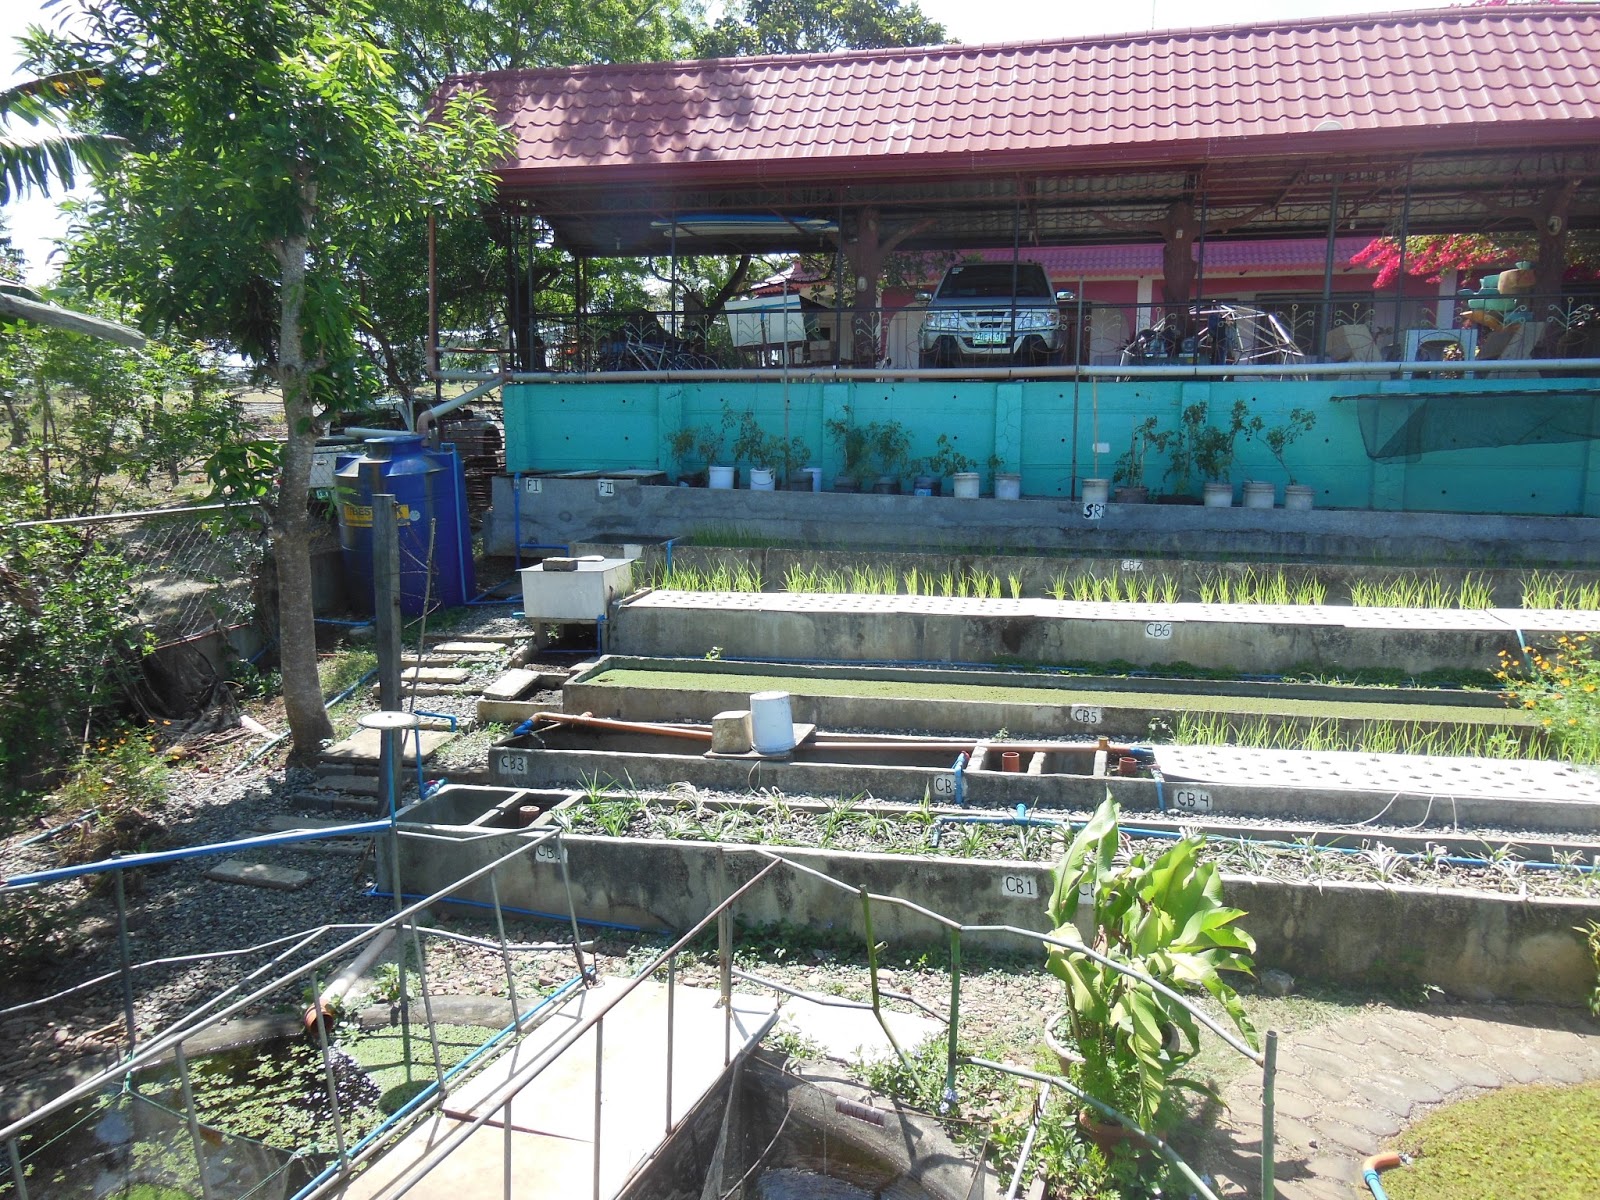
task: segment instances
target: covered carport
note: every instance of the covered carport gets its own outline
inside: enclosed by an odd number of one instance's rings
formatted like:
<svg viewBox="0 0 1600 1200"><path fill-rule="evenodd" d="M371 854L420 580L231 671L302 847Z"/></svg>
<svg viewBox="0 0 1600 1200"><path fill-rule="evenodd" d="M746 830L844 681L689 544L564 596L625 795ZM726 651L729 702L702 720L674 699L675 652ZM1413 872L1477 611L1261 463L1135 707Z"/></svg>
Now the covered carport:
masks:
<svg viewBox="0 0 1600 1200"><path fill-rule="evenodd" d="M686 253L836 252L839 302L852 310L854 329L878 328L879 281L886 256L895 251L959 251L1160 241L1164 248L1163 305L1181 305L1205 293L1206 247L1219 241L1321 237L1342 236L1442 233L1529 234L1537 237L1535 296L1558 299L1571 233L1600 228L1600 5L1533 5L1310 21L1024 45L936 48L485 73L455 77L447 87L481 89L515 136L515 154L500 172L499 199L514 256L550 239L577 258ZM540 299L514 287L508 299L515 362L531 367L525 345ZM871 366L875 350L859 341L843 358Z"/></svg>

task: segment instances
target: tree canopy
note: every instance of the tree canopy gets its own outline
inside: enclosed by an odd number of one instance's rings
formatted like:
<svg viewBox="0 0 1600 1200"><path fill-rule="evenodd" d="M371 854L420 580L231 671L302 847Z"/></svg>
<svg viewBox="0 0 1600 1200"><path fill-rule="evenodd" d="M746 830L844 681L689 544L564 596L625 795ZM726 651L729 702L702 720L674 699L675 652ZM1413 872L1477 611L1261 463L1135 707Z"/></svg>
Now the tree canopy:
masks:
<svg viewBox="0 0 1600 1200"><path fill-rule="evenodd" d="M927 18L916 3L899 0L746 0L710 26L696 32L692 40L693 53L698 57L830 52L843 49L869 49L938 44L947 40L944 26Z"/></svg>
<svg viewBox="0 0 1600 1200"><path fill-rule="evenodd" d="M273 372L282 391L287 427L273 535L279 584L280 648L286 712L297 750L310 753L331 733L317 680L309 566L310 523L306 507L312 452L329 413L360 399L365 376L356 335L363 313L359 255L383 230L429 206L444 214L474 211L492 192L489 168L504 151L504 136L471 94L423 117L406 110L389 55L376 43L370 9L359 0L85 0L69 31L32 42L43 65L54 71L95 71L105 82L72 107L95 128L126 137L131 149L98 178L100 196L82 208L67 271L90 292L134 305L141 324L227 344Z"/></svg>

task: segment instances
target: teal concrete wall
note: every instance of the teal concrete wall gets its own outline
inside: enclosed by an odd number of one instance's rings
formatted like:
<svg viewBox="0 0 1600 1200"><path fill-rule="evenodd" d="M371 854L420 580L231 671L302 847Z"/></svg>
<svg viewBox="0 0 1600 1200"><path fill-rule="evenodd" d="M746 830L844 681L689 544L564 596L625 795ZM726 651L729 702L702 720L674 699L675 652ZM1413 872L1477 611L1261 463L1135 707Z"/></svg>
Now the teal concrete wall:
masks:
<svg viewBox="0 0 1600 1200"><path fill-rule="evenodd" d="M1410 462L1373 462L1364 449L1355 397L1360 394L1505 393L1508 408L1537 402L1537 394L1596 396L1598 384L1588 379L1388 380L1331 379L1291 381L978 381L690 383L562 383L511 385L504 389L508 468L511 472L656 468L678 473L668 446L672 433L685 426L721 423L724 401L737 414L751 409L768 432L801 437L830 481L842 466L839 448L824 437L824 422L850 408L858 422L898 420L911 432L913 460L933 453L938 435L947 433L960 451L982 465L994 454L1021 473L1024 495L1069 496L1086 476L1111 476L1136 424L1153 413L1163 427L1174 427L1184 406L1207 402L1213 421L1222 420L1240 398L1271 427L1298 406L1314 412L1317 424L1285 454L1297 481L1315 487L1319 507L1600 516L1600 455L1592 440L1429 452ZM1286 475L1261 442L1240 440L1231 476L1236 485L1247 479L1272 480L1282 488ZM1147 461L1146 483L1162 492L1165 461ZM1095 454L1095 442L1109 444L1109 453Z"/></svg>

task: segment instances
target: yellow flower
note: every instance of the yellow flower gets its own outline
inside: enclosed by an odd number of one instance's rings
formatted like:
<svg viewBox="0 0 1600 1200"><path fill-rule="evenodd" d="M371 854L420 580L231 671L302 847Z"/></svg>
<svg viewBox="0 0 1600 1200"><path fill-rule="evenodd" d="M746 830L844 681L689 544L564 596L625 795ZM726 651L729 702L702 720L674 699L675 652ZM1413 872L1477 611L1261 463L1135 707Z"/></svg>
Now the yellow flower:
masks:
<svg viewBox="0 0 1600 1200"><path fill-rule="evenodd" d="M1550 718L1545 718L1542 722L1542 724L1545 728L1551 726L1552 722Z"/></svg>

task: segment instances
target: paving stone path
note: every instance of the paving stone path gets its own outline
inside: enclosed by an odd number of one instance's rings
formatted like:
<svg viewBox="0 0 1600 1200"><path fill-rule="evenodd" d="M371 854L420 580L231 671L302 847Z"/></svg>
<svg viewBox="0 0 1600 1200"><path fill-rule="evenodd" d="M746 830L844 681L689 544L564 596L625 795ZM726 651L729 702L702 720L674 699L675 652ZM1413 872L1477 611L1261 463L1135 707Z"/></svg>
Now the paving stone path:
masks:
<svg viewBox="0 0 1600 1200"><path fill-rule="evenodd" d="M1348 1200L1369 1195L1359 1176L1361 1159L1387 1146L1396 1134L1440 1105L1481 1095L1491 1089L1518 1084L1569 1084L1600 1078L1600 1024L1580 1010L1523 1007L1453 1006L1424 1012L1377 1007L1327 1026L1280 1036L1276 1095L1277 1193L1283 1200ZM1253 1071L1222 1089L1227 1108L1197 1158L1222 1187L1222 1196L1260 1197L1259 1169L1261 1084L1259 1072ZM1596 1194L1600 1194L1600 1166L1597 1162Z"/></svg>

